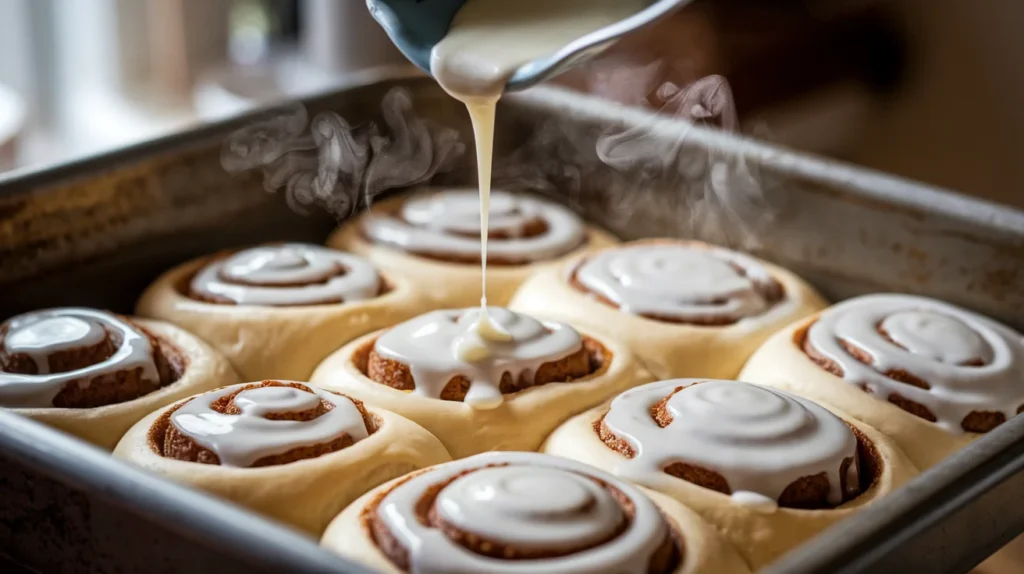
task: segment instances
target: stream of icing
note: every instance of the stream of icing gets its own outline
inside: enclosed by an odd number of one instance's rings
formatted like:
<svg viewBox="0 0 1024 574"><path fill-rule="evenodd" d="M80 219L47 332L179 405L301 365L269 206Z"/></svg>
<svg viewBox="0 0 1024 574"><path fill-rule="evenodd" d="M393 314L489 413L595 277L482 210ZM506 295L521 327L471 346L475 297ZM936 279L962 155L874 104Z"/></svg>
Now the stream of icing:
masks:
<svg viewBox="0 0 1024 574"><path fill-rule="evenodd" d="M446 92L465 104L471 117L476 145L480 196L482 284L481 308L476 327L482 344L510 341L510 335L490 318L487 307L486 292L488 225L496 106L510 77L523 65L542 56L553 54L573 41L632 15L647 3L642 0L517 0L470 0L457 14L447 34L432 50L431 72ZM480 349L470 349L473 354L481 354Z"/></svg>

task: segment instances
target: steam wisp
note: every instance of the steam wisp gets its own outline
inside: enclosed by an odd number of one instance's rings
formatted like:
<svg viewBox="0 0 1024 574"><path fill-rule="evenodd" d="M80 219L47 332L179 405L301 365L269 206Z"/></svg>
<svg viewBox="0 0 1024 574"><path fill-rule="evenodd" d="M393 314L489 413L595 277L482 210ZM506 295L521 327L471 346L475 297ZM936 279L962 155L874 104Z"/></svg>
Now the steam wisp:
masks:
<svg viewBox="0 0 1024 574"><path fill-rule="evenodd" d="M353 125L334 112L319 113L309 123L307 111L299 104L279 108L268 113L265 118L232 134L224 144L221 156L222 165L230 174L259 168L264 174L264 188L270 192L283 191L289 206L295 211L306 214L310 206L319 206L339 219L349 217L359 205L369 205L375 196L389 190L423 184L436 175L451 170L466 150L457 130L438 125L415 114L408 91L396 88L386 93L381 106L383 125L372 122Z"/></svg>
<svg viewBox="0 0 1024 574"><path fill-rule="evenodd" d="M724 244L747 248L757 247L759 234L774 218L773 202L767 200L767 187L756 162L750 162L740 139L738 148L724 150L712 146L698 147L687 141L688 129L673 140L655 131L653 125L640 125L624 131L605 134L597 140L597 153L601 162L623 174L633 174L626 179L636 186L667 187L676 190L676 200L682 202L681 211L688 214L687 226L691 234ZM658 114L686 119L694 125L713 126L729 132L738 132L739 123L732 91L726 79L720 76L708 76L682 88L670 82L663 83L653 93L664 104Z"/></svg>
<svg viewBox="0 0 1024 574"><path fill-rule="evenodd" d="M695 126L715 127L724 131L739 132L739 122L731 88L723 76L709 76L683 87L665 81L650 89L621 93L622 86L589 86L592 90L606 95L618 89L615 99L633 104L642 101L663 101L658 114L643 124L623 130L609 130L597 135L573 121L556 117L539 124L521 147L495 164L495 186L506 189L527 190L556 197L588 213L616 231L704 238L715 243L748 249L758 248L761 234L774 218L778 201L768 198L771 187L759 170L760 160L751 161L743 140L732 140L728 149L693 142L693 131L700 128L659 130L657 124L667 117L683 118ZM658 76L656 64L617 70L614 77L618 80L654 81ZM594 81L609 78L606 73Z"/></svg>

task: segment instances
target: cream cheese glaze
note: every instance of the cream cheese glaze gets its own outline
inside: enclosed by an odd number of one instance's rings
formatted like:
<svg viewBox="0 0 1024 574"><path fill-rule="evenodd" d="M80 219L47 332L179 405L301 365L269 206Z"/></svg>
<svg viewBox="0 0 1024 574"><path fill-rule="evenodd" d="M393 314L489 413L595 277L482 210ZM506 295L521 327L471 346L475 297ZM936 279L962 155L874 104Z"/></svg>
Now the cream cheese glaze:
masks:
<svg viewBox="0 0 1024 574"><path fill-rule="evenodd" d="M816 403L784 392L741 382L693 379L679 379L653 383L624 392L613 401L603 421L604 426L633 449L635 456L622 462L616 474L643 485L652 485L662 478L665 466L679 462L716 472L726 480L736 503L770 508L775 505L787 487L802 478L825 473L829 483L828 502L834 505L842 504L845 494L855 493L858 485L857 440L850 428L840 419ZM664 429L651 416L652 407L671 394L665 407L673 419ZM852 459L846 478L839 475L846 459ZM844 493L843 484L853 489Z"/></svg>
<svg viewBox="0 0 1024 574"><path fill-rule="evenodd" d="M73 382L82 387L88 387L95 379L121 371L141 370L143 380L159 385L160 377L153 355L154 350L147 336L135 326L112 314L87 308L60 308L16 316L8 321L3 350L9 355L25 355L31 358L38 374L0 373L0 407L51 407L53 400L66 385ZM110 357L93 365L61 373L52 372L48 357L55 353L94 346L100 343L109 335L118 347Z"/></svg>
<svg viewBox="0 0 1024 574"><path fill-rule="evenodd" d="M413 197L404 202L397 217L373 213L362 220L363 232L374 242L412 253L463 260L479 258L481 254L481 240L475 236L482 229L478 192L474 190L452 189ZM580 246L586 239L585 227L580 218L569 209L550 202L495 190L490 206L488 231L492 234L501 233L504 237L490 240L487 252L490 259L527 263L557 258ZM540 233L526 236L527 226L540 221L545 229Z"/></svg>
<svg viewBox="0 0 1024 574"><path fill-rule="evenodd" d="M780 287L767 269L756 260L734 251L709 246L695 247L682 244L643 243L636 245L606 250L585 260L574 271L574 278L581 286L618 306L623 312L660 319L687 322L710 320L716 322L733 322L765 313L776 303L768 294L782 296Z"/></svg>
<svg viewBox="0 0 1024 574"><path fill-rule="evenodd" d="M286 453L294 449L327 443L347 433L354 443L366 438L368 433L362 414L351 399L312 387L298 388L291 386L260 386L246 389L234 396L233 402L240 412L236 414L226 414L213 409L210 405L250 384L231 386L195 397L170 414L170 424L201 446L216 454L222 466L249 467L262 458ZM266 416L310 411L318 407L324 400L333 407L312 420L285 420Z"/></svg>
<svg viewBox="0 0 1024 574"><path fill-rule="evenodd" d="M1024 403L1024 337L1010 328L990 319L947 303L927 298L905 295L870 295L849 300L824 311L808 330L808 341L814 349L840 367L845 381L862 387L872 394L884 400L895 394L925 406L936 418L935 424L951 433L963 434L962 422L971 412L998 412L1010 419ZM883 373L903 370L931 387L923 388L894 380ZM844 342L870 355L871 365L855 359L843 346Z"/></svg>
<svg viewBox="0 0 1024 574"><path fill-rule="evenodd" d="M522 376L531 379L542 364L559 360L579 351L583 344L581 335L569 325L555 322L543 322L504 308L489 308L489 315L501 331L508 334L508 340L495 340L482 336L478 329L480 310L475 308L466 310L445 310L428 313L391 328L377 339L374 349L380 356L407 365L415 381L415 394L438 399L450 379L460 375L470 379L471 385L464 402L476 408L495 408L504 401L499 382L507 371L515 380Z"/></svg>
<svg viewBox="0 0 1024 574"><path fill-rule="evenodd" d="M191 280L190 287L195 294L241 305L308 305L366 300L379 295L382 280L373 265L358 256L314 245L295 243L250 248L204 266Z"/></svg>
<svg viewBox="0 0 1024 574"><path fill-rule="evenodd" d="M410 554L410 572L422 574L457 572L536 573L553 572L646 574L651 558L663 545L671 530L653 502L632 486L592 467L565 459L540 454L516 453L488 453L434 467L400 484L385 495L376 511L379 519ZM432 487L452 481L437 494L434 506L448 523L489 540L528 550L586 548L560 557L525 560L500 560L475 554L450 539L442 530L423 524L417 517L418 505ZM620 504L602 483L619 490L634 508L631 521Z"/></svg>

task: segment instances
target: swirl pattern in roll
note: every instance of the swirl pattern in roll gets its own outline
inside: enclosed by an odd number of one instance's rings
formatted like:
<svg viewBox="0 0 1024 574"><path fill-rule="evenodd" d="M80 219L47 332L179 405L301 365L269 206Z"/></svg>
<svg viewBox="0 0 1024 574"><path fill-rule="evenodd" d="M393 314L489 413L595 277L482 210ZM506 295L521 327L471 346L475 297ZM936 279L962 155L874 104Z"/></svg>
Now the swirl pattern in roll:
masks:
<svg viewBox="0 0 1024 574"><path fill-rule="evenodd" d="M189 282L189 294L192 298L213 303L245 305L288 306L339 303L365 300L375 297L381 292L382 281L374 266L362 258L351 254L314 245L295 243L250 248L213 261L199 270Z"/></svg>
<svg viewBox="0 0 1024 574"><path fill-rule="evenodd" d="M45 407L90 408L132 400L173 382L180 374L180 365L175 350L123 317L102 311L84 308L58 308L17 316L0 325L0 406L15 408Z"/></svg>
<svg viewBox="0 0 1024 574"><path fill-rule="evenodd" d="M801 344L809 357L825 369L879 398L890 402L953 433L986 432L1024 409L1024 336L991 319L946 303L928 298L904 295L872 295L849 300L824 311L808 330Z"/></svg>
<svg viewBox="0 0 1024 574"><path fill-rule="evenodd" d="M428 258L465 263L479 263L481 222L479 192L475 190L450 190L413 197L403 202L396 212L372 214L363 220L363 233L372 242ZM569 209L550 202L493 190L490 200L488 235L488 263L499 265L517 265L553 259L566 254L581 246L588 239L583 221Z"/></svg>
<svg viewBox="0 0 1024 574"><path fill-rule="evenodd" d="M507 341L484 340L476 326L480 312L479 308L463 310L445 310L428 313L389 329L376 340L368 361L367 374L372 379L425 397L450 400L461 400L474 407L493 408L502 403L504 394L553 381L567 381L590 374L592 354L586 347L583 337L568 324L543 321L503 308L489 308L488 313L492 321L510 337Z"/></svg>
<svg viewBox="0 0 1024 574"><path fill-rule="evenodd" d="M672 571L682 558L672 530L654 503L633 486L597 469L561 458L533 453L488 453L433 467L396 484L363 513L364 519L378 546L398 568L421 574L486 572L509 573L575 572L580 573L614 572L643 574Z"/></svg>
<svg viewBox="0 0 1024 574"><path fill-rule="evenodd" d="M763 314L784 298L783 288L760 262L740 253L712 246L672 242L648 242L608 250L587 258L573 270L571 279L576 287L627 313L670 322L715 325L726 325Z"/></svg>
<svg viewBox="0 0 1024 574"><path fill-rule="evenodd" d="M643 484L653 485L665 473L732 496L737 503L802 508L824 508L836 506L858 494L858 438L846 423L816 403L783 392L737 381L681 379L658 382L632 389L616 397L597 429L605 444L628 457L617 474Z"/></svg>
<svg viewBox="0 0 1024 574"><path fill-rule="evenodd" d="M194 397L157 420L150 433L152 443L164 457L193 462L238 467L254 467L284 464L340 450L366 438L374 429L373 422L361 404L347 397L295 382L265 381L231 386Z"/></svg>

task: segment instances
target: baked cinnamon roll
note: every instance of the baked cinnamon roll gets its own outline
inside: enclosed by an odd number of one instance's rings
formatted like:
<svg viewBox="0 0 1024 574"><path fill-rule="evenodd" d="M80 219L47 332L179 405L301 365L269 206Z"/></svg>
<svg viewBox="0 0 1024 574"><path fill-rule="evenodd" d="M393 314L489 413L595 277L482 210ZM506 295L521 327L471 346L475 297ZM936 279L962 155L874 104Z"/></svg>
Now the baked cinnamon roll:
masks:
<svg viewBox="0 0 1024 574"><path fill-rule="evenodd" d="M154 412L135 425L118 444L114 454L140 466L186 484L214 493L318 536L332 517L367 490L408 472L451 459L438 440L416 424L392 413L366 406L350 398L297 382L269 380L258 383L239 384L201 394Z"/></svg>
<svg viewBox="0 0 1024 574"><path fill-rule="evenodd" d="M334 349L358 336L417 314L426 308L426 303L414 285L403 279L379 271L373 264L358 256L314 245L287 243L261 246L192 261L168 271L146 290L138 304L137 313L177 324L197 334L223 353L245 379L275 378L305 380L319 361Z"/></svg>
<svg viewBox="0 0 1024 574"><path fill-rule="evenodd" d="M345 225L328 240L329 245L362 255L382 268L430 287L429 292L435 306L451 308L470 306L480 301L480 194L474 189L453 190L431 190L415 195L376 203L367 214ZM576 254L616 243L612 236L586 224L569 209L545 200L496 190L492 192L489 216L487 300L492 305L505 305L519 285L534 272L555 265Z"/></svg>
<svg viewBox="0 0 1024 574"><path fill-rule="evenodd" d="M489 450L536 450L546 435L569 416L599 403L624 389L651 380L629 351L615 342L579 331L564 323L542 321L501 308L489 308L489 316L509 338L500 342L483 341L475 326L481 309L433 311L393 327L356 340L329 357L314 371L311 383L402 414L433 432L456 458Z"/></svg>
<svg viewBox="0 0 1024 574"><path fill-rule="evenodd" d="M855 298L836 305L810 319L798 322L772 337L753 355L741 374L742 379L788 390L837 407L892 437L920 468L927 468L1024 410L1024 336L994 320L941 301L910 295L881 294Z"/></svg>
<svg viewBox="0 0 1024 574"><path fill-rule="evenodd" d="M542 449L546 452L584 462L671 497L692 508L731 539L753 570L759 569L832 524L879 499L916 474L916 469L885 436L865 424L845 419L807 399L747 383L721 380L679 379L649 384L624 392L609 403L571 419L552 434Z"/></svg>
<svg viewBox="0 0 1024 574"><path fill-rule="evenodd" d="M532 453L486 453L434 467L385 484L355 502L328 526L321 545L378 571L394 573L556 572L661 574L670 573L740 573L748 571L733 549L689 509L669 498L640 489L605 472L569 460Z"/></svg>
<svg viewBox="0 0 1024 574"><path fill-rule="evenodd" d="M776 330L825 306L823 300L809 285L788 271L737 252L699 242L664 239L633 242L580 257L562 267L545 270L528 280L513 298L510 308L539 316L560 320L612 335L632 347L652 373L661 378L688 376L723 378L736 376L748 356Z"/></svg>
<svg viewBox="0 0 1024 574"><path fill-rule="evenodd" d="M56 308L16 316L0 324L0 405L68 432L110 450L129 427L152 410L194 393L237 382L237 375L222 356L191 334L166 323L129 318L89 308Z"/></svg>

